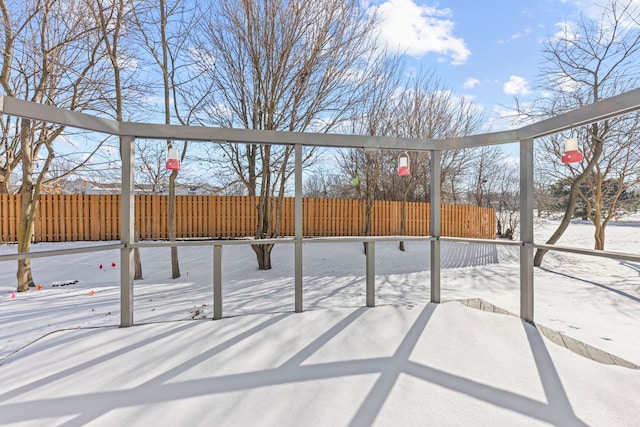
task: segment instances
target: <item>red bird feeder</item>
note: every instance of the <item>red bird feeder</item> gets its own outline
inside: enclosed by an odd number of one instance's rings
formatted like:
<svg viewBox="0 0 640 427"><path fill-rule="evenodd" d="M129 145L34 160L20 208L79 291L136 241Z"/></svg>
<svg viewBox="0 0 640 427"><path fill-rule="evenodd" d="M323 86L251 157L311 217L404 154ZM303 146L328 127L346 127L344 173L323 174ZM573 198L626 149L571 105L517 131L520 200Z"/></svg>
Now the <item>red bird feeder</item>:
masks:
<svg viewBox="0 0 640 427"><path fill-rule="evenodd" d="M578 142L576 138L568 138L565 143L565 151L562 157L562 163L566 164L579 162L583 160L583 154L579 151L578 146Z"/></svg>
<svg viewBox="0 0 640 427"><path fill-rule="evenodd" d="M168 158L166 164L166 168L169 170L180 170L180 163L178 157L177 151L173 148L171 146L168 150Z"/></svg>
<svg viewBox="0 0 640 427"><path fill-rule="evenodd" d="M408 153L404 152L399 155L398 160L398 175L402 177L405 177L410 175L410 161Z"/></svg>

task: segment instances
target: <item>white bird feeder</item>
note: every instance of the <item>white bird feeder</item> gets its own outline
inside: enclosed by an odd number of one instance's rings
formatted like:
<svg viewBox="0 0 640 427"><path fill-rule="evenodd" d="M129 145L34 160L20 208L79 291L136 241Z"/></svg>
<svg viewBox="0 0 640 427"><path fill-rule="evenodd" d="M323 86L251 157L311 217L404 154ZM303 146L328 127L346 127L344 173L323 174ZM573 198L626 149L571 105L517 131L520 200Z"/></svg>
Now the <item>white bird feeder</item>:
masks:
<svg viewBox="0 0 640 427"><path fill-rule="evenodd" d="M566 164L579 162L583 160L583 154L579 150L578 146L578 142L576 138L568 138L565 143L565 151L562 157L562 163Z"/></svg>
<svg viewBox="0 0 640 427"><path fill-rule="evenodd" d="M170 147L168 150L168 156L166 164L166 168L169 170L180 170L180 161L179 161L177 152L174 148Z"/></svg>
<svg viewBox="0 0 640 427"><path fill-rule="evenodd" d="M402 177L405 177L410 175L410 161L409 156L407 152L402 152L398 157L398 175Z"/></svg>

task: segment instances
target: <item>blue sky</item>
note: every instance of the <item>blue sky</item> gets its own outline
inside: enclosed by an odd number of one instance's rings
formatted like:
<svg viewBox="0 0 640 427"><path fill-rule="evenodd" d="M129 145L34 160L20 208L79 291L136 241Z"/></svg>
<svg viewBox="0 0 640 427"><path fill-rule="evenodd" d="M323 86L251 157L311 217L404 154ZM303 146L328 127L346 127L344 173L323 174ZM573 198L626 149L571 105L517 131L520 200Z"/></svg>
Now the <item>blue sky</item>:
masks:
<svg viewBox="0 0 640 427"><path fill-rule="evenodd" d="M438 2L425 0L388 0L370 2L371 7L376 6L383 21L381 36L391 47L396 46L407 53L409 67L435 69L442 82L458 95L468 97L483 106L492 122L492 130L500 130L506 126L505 121L495 120L514 104L514 97L518 96L525 101L542 96L536 87L543 43L553 34L561 30L564 23L578 20L581 13L589 17L598 17L602 12L595 6L606 1L588 0L443 0Z"/></svg>

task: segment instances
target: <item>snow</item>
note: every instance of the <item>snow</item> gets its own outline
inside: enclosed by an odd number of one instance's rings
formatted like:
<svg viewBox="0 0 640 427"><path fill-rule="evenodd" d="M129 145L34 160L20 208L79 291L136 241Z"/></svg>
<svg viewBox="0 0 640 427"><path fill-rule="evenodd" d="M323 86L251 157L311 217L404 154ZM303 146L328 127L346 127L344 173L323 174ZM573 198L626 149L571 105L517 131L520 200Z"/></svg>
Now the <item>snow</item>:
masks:
<svg viewBox="0 0 640 427"><path fill-rule="evenodd" d="M483 312L454 303L429 304L429 251L427 242L406 242L407 252L400 252L394 242L376 243L376 308L365 308L365 258L358 243L309 243L304 245L304 313L294 313L293 245L275 246L272 271L257 271L253 251L247 246L225 246L223 256L223 320L191 320L212 317L212 248L179 248L182 278L171 281L168 248L142 249L144 280L135 282L135 327L119 328L119 252L114 250L32 260L34 278L43 288L11 296L15 288L15 261L0 262L0 425L209 425L232 426L261 425L293 426L388 425L636 425L640 410L640 371L593 362L553 343L516 317ZM640 365L640 263L549 251L542 268L535 270L535 322ZM443 242L442 299L480 298L513 313L519 313L519 247ZM632 217L608 226L606 250L640 254L640 220ZM577 220L558 244L591 248L593 226ZM536 241L544 242L558 222L536 218ZM34 244L33 251L96 245L88 243ZM3 245L0 254L15 253L15 246Z"/></svg>

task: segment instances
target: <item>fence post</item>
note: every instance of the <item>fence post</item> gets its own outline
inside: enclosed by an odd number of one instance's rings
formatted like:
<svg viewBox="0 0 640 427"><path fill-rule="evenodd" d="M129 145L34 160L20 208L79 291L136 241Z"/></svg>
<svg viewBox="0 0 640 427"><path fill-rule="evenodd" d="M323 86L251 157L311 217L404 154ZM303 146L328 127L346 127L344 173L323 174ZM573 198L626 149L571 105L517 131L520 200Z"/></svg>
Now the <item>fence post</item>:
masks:
<svg viewBox="0 0 640 427"><path fill-rule="evenodd" d="M441 151L433 150L431 153L430 176L431 183L430 188L431 197L430 202L430 233L435 239L430 242L430 273L431 287L430 291L431 297L431 302L440 303L441 299L440 292L441 247L441 201L440 188L441 184L440 180L441 168Z"/></svg>
<svg viewBox="0 0 640 427"><path fill-rule="evenodd" d="M120 327L126 327L133 325L133 292L134 262L133 249L131 245L134 241L135 208L134 199L135 165L135 137L123 136L120 139L120 145L122 165L122 183L120 240L125 247L121 248L120 271L120 302L121 314Z"/></svg>
<svg viewBox="0 0 640 427"><path fill-rule="evenodd" d="M534 321L534 276L533 271L534 249L533 245L534 241L533 224L534 196L534 185L533 170L534 166L533 147L533 139L528 139L520 142L520 219L521 241L524 243L520 250L520 317L524 320L530 322Z"/></svg>

